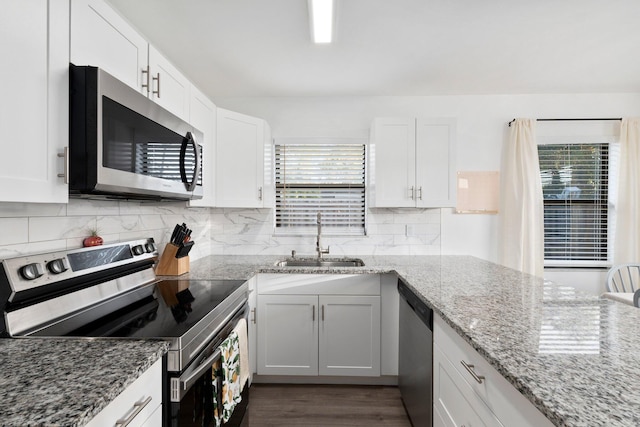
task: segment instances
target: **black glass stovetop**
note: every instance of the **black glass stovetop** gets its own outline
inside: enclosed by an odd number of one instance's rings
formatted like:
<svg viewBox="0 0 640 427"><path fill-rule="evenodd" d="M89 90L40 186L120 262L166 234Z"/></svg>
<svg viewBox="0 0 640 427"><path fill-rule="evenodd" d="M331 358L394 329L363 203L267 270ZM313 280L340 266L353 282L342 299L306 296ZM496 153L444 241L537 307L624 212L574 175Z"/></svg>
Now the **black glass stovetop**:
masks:
<svg viewBox="0 0 640 427"><path fill-rule="evenodd" d="M184 280L170 279L154 283L151 294L136 302L80 327L70 332L66 336L91 337L155 338L177 338L182 336L191 329L226 298L243 285L244 281L238 280ZM48 332L44 330L33 335L51 336Z"/></svg>

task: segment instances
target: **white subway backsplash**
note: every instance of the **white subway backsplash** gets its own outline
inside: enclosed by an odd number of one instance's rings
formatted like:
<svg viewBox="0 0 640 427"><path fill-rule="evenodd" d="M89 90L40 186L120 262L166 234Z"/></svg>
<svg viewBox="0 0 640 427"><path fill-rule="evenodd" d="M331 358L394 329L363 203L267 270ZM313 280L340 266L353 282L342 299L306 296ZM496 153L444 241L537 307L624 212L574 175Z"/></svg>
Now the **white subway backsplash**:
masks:
<svg viewBox="0 0 640 427"><path fill-rule="evenodd" d="M188 208L184 202L159 203L118 201L96 201L73 199L67 204L0 203L0 259L34 253L76 248L81 247L83 239L89 235L91 229L96 229L106 243L153 237L162 251L175 224L186 223L193 231L192 238L196 242L190 254L192 260L211 255L233 254L244 255L264 254L289 256L294 249L299 255L315 255L315 234L304 236L274 235L273 209ZM330 256L351 255L425 255L440 254L440 209L369 209L366 236L323 236L322 246L330 246Z"/></svg>

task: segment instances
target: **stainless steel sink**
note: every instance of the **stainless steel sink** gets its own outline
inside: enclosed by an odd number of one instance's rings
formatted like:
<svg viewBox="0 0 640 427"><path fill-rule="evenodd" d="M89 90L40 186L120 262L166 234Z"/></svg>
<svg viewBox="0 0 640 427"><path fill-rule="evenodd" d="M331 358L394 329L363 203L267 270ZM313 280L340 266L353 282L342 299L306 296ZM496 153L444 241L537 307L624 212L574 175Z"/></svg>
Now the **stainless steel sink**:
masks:
<svg viewBox="0 0 640 427"><path fill-rule="evenodd" d="M280 267L361 267L365 265L361 259L289 259L278 262L276 265Z"/></svg>

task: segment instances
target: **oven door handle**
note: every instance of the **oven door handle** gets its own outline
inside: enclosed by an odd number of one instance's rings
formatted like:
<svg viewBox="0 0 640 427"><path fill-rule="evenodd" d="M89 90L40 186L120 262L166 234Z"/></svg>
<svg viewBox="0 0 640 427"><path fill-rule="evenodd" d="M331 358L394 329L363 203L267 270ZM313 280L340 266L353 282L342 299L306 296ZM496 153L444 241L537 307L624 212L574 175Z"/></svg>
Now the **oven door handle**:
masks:
<svg viewBox="0 0 640 427"><path fill-rule="evenodd" d="M220 323L222 326L214 331L208 336L203 340L203 344L197 348L192 351L189 355L189 360L193 360L194 356L200 353L202 349L206 347L210 341L212 339L224 329L227 324L235 318L240 311L248 305L248 300L244 299L237 306L233 308L232 312Z"/></svg>
<svg viewBox="0 0 640 427"><path fill-rule="evenodd" d="M212 355L203 361L195 371L191 373L185 378L180 377L180 387L181 391L185 391L189 389L202 374L203 373L212 366L214 362L221 356L221 352L220 348L217 348Z"/></svg>

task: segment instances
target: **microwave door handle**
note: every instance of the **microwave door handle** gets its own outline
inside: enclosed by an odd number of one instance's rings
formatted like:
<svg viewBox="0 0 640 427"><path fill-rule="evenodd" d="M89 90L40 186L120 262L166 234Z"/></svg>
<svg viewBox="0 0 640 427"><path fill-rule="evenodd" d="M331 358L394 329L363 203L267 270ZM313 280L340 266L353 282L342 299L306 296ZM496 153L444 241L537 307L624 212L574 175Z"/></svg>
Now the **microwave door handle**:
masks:
<svg viewBox="0 0 640 427"><path fill-rule="evenodd" d="M188 191L194 191L196 187L197 183L197 179L200 173L200 153L198 145L195 140L191 132L187 132L186 136L184 137L183 142L181 147L180 158L180 173L182 182L185 184ZM186 164L185 166L186 149L188 144L192 144L194 148L195 156L195 168L193 177L191 181L188 181L186 175Z"/></svg>

